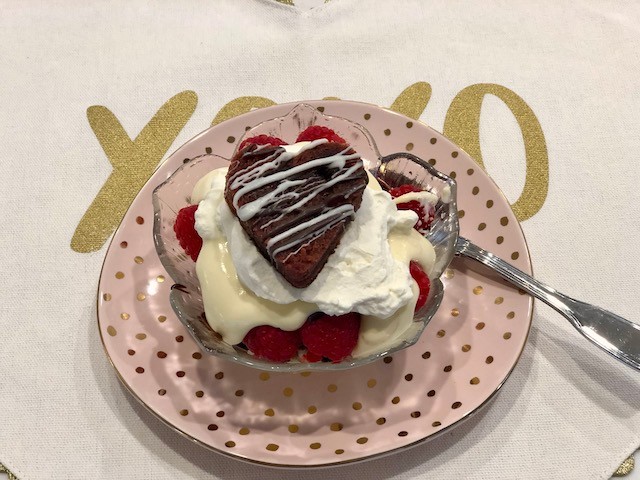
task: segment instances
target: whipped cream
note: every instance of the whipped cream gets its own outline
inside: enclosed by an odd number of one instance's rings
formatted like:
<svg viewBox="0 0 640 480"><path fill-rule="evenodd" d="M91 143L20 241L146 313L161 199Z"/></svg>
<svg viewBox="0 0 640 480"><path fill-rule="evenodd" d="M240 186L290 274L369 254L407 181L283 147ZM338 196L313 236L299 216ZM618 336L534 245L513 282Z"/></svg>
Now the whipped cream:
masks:
<svg viewBox="0 0 640 480"><path fill-rule="evenodd" d="M413 317L419 289L409 273L409 262L415 259L430 276L437 257L432 245L413 228L417 220L416 214L409 210L398 210L391 196L381 189L375 178L370 175L368 185L363 194L361 206L348 226L338 246L314 281L307 288L297 288L288 283L259 252L225 202L224 195L226 167L210 172L197 183L192 194L192 202L200 204L196 213L196 229L203 239L203 247L195 267L201 286L207 320L215 331L221 334L226 342L232 344L240 343L248 331L255 326L268 324L286 330L294 330L300 327L312 312L321 311L331 315L358 312L362 314L360 337L352 356L363 356L392 346L414 326ZM290 145L292 153L308 146ZM423 196L419 200L431 202L432 198Z"/></svg>

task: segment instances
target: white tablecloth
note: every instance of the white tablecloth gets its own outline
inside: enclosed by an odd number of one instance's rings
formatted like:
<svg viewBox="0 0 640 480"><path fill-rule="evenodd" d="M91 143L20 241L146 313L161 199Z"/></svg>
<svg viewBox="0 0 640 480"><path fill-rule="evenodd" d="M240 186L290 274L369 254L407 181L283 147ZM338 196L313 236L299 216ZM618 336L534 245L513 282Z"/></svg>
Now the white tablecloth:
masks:
<svg viewBox="0 0 640 480"><path fill-rule="evenodd" d="M529 191L518 208L537 276L573 296L600 305L636 321L640 320L638 241L640 114L639 5L600 1L504 3L498 2L339 0L311 9L263 1L97 2L0 0L0 139L4 171L0 200L3 210L0 238L2 346L0 350L0 460L22 480L41 478L352 478L607 478L640 444L640 374L611 360L579 336L557 313L537 303L529 343L518 365L494 403L476 417L433 442L390 457L324 472L287 473L248 465L206 451L171 431L143 408L120 385L101 347L95 320L95 293L113 209L123 202L117 200L97 211L108 220L77 226L112 171L109 161L155 163L200 131L241 107L332 96L390 106L400 97L400 107L446 134L445 116L461 91L489 92L482 103L479 137L485 167L513 204L520 197L526 179L525 145L531 148L529 166L535 185L548 185L548 195ZM134 140L162 105L176 94L187 91L183 105L170 120L159 118L136 140L148 141L142 153L132 154L114 126L100 144L87 120L87 108L101 106L110 110L130 138ZM514 94L528 105L542 127L549 160L547 170L521 104L506 108ZM431 85L430 100L410 92L425 91L423 81ZM523 121L524 140L516 119ZM463 134L459 141L475 144Z"/></svg>

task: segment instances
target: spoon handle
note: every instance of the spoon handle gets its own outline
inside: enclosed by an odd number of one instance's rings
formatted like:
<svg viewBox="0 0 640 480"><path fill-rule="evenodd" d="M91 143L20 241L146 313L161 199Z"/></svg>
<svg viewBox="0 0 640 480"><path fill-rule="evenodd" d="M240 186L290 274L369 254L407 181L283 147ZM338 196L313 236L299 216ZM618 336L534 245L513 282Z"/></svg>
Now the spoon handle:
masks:
<svg viewBox="0 0 640 480"><path fill-rule="evenodd" d="M625 364L640 371L640 325L636 324L603 309L571 298L561 293L528 275L495 255L481 248L464 238L459 237L456 246L456 255L472 258L492 269L509 282L542 301L566 317L575 328L590 341Z"/></svg>

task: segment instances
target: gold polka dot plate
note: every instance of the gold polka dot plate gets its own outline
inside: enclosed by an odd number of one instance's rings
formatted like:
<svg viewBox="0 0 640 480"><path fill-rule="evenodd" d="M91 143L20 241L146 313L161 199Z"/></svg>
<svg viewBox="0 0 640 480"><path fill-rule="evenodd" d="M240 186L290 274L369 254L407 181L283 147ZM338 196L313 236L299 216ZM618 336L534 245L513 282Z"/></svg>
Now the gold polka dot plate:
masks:
<svg viewBox="0 0 640 480"><path fill-rule="evenodd" d="M202 446L242 460L281 467L314 467L343 464L372 458L427 441L456 426L489 403L513 370L524 348L532 318L532 299L467 261L455 259L443 274L444 294L441 306L414 345L361 367L347 370L282 373L261 371L202 353L169 305L171 279L160 262L154 246L152 192L188 159L213 153L229 159L239 138L249 129L269 119L286 115L296 104L284 104L256 110L214 126L182 146L161 165L135 199L114 236L105 259L98 290L98 322L103 345L123 384L134 396L165 423ZM372 135L382 156L408 150L457 180L461 235L511 262L531 274L530 258L522 231L504 196L484 171L462 150L430 127L389 110L363 103L340 101L305 102L329 115L359 123Z"/></svg>

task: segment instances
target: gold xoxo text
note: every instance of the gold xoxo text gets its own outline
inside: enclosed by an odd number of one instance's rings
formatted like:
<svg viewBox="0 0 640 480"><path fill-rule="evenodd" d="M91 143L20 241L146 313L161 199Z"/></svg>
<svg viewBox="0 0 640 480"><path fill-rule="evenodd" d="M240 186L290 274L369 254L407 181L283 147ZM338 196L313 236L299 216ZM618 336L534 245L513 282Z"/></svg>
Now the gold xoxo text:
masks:
<svg viewBox="0 0 640 480"><path fill-rule="evenodd" d="M193 113L197 104L197 94L192 91L185 91L174 96L163 105L133 141L129 137L113 113L105 106L92 106L87 109L88 122L114 169L77 226L71 241L71 249L83 253L99 250L118 225L135 196L149 178ZM473 157L480 166L484 168L480 146L480 116L483 99L487 95L495 95L511 110L522 132L525 149L526 167L525 184L521 195L512 206L518 219L522 221L531 217L540 210L547 196L549 177L547 147L541 127L534 113L524 100L508 88L494 84L476 84L462 90L453 100L446 114L443 133ZM432 88L427 82L417 82L404 90L389 108L417 121L422 114L431 98ZM276 105L274 101L260 96L243 96L228 102L212 120L214 125L254 109ZM336 97L325 97L325 100L336 100Z"/></svg>

